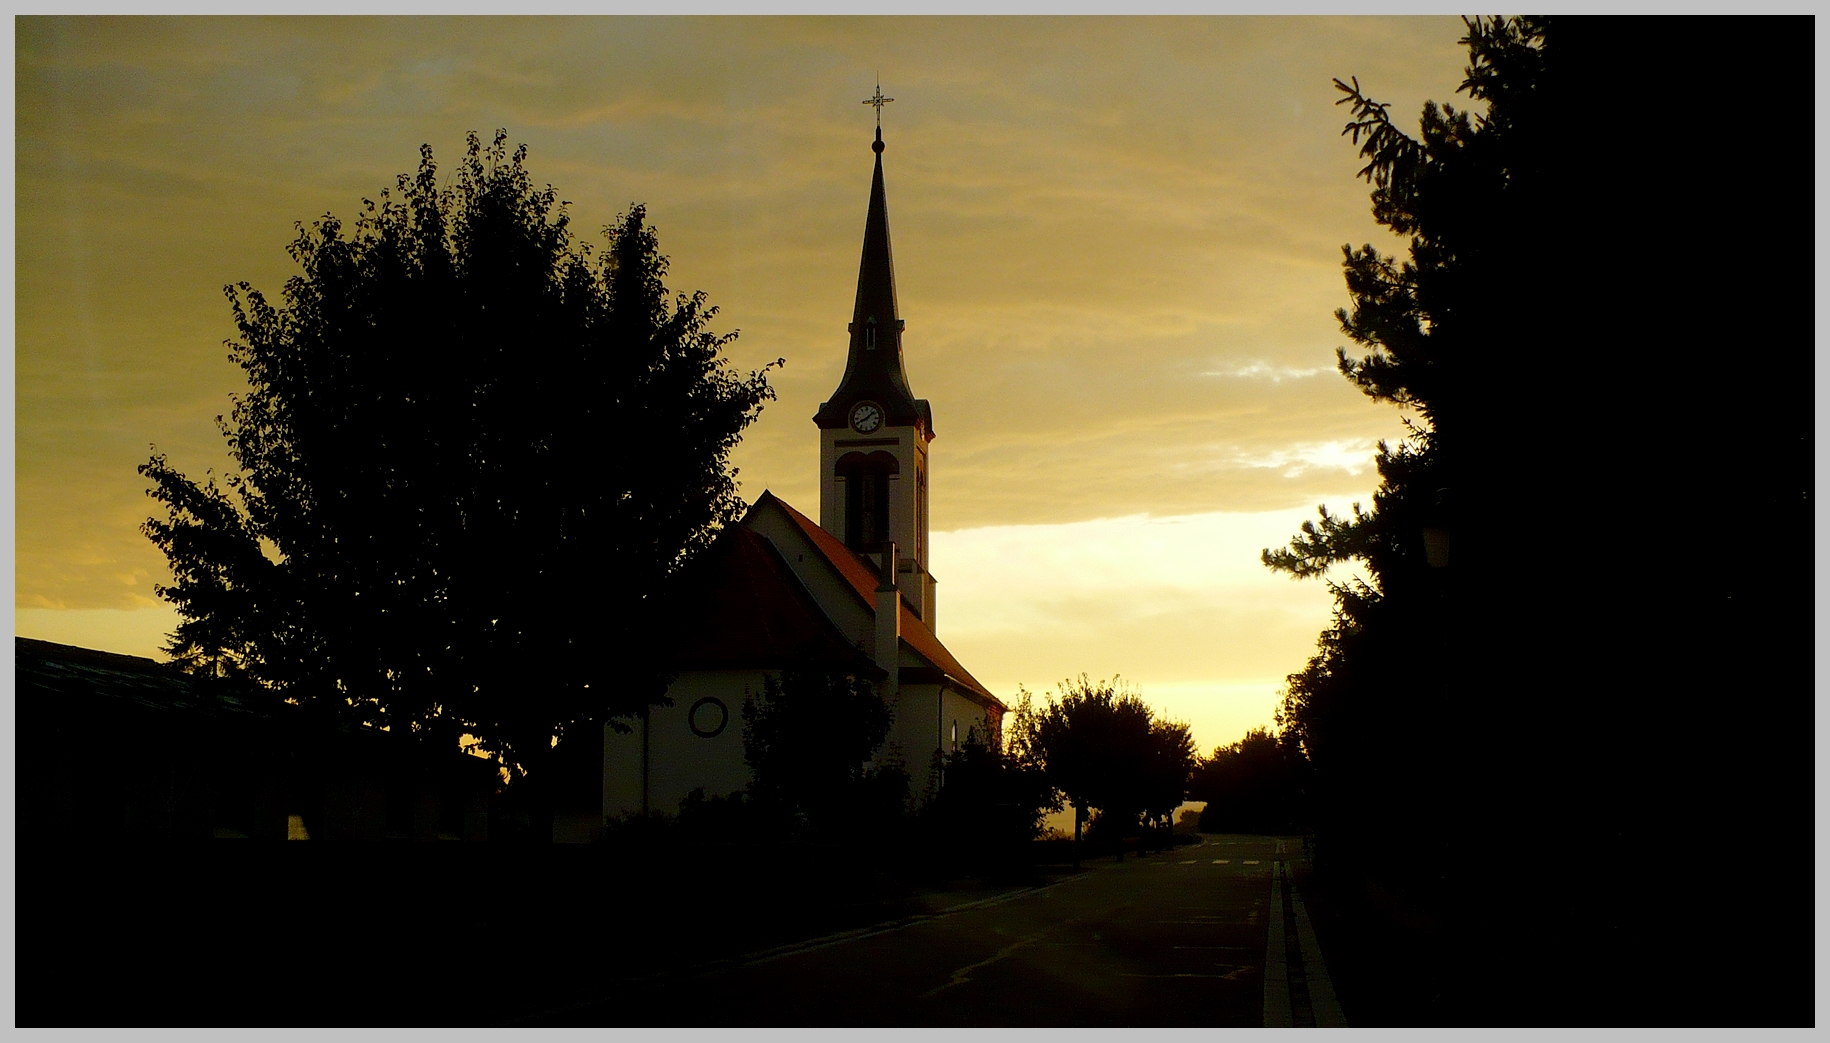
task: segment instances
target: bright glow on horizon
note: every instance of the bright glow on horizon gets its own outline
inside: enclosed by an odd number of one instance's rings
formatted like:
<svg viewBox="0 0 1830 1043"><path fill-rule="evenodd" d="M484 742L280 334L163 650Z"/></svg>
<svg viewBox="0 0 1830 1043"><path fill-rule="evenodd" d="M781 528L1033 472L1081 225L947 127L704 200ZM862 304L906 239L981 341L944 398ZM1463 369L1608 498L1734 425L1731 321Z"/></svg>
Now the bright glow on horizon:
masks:
<svg viewBox="0 0 1830 1043"><path fill-rule="evenodd" d="M1013 706L1019 684L1041 699L1061 681L1084 673L1099 680L1117 674L1141 687L1144 700L1162 715L1189 722L1202 754L1239 739L1251 727L1270 727L1285 676L1300 669L1314 651L1316 635L1329 621L1333 603L1323 582L1272 573L1258 559L1262 548L1283 546L1314 508L1247 513L1225 512L1165 517L1138 515L1065 524L989 527L932 534L932 561L938 585L938 635L982 682ZM1323 498L1335 508L1370 498L1361 492Z"/></svg>

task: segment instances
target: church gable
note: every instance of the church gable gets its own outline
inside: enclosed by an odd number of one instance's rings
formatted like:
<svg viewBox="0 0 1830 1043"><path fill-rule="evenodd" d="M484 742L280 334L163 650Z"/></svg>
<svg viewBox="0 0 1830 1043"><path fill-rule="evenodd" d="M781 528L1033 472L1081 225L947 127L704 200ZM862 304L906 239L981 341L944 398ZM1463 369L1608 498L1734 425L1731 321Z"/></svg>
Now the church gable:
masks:
<svg viewBox="0 0 1830 1043"><path fill-rule="evenodd" d="M874 633L874 617L869 588L860 589L839 562L835 560L812 534L826 534L784 502L766 490L738 525L771 542L788 568L836 629L841 632L855 649L869 650ZM869 568L847 553L857 568Z"/></svg>
<svg viewBox="0 0 1830 1043"><path fill-rule="evenodd" d="M884 674L832 620L783 559L776 545L745 525L728 527L683 582L668 614L673 623L672 662L684 669L726 669L751 667L822 666L844 669L875 678Z"/></svg>
<svg viewBox="0 0 1830 1043"><path fill-rule="evenodd" d="M857 621L859 641L873 632L875 612L871 607L879 581L874 566L785 502L765 491L743 523L766 534L786 552L788 547L799 547L818 555L817 562L795 561L790 554L790 565L810 588L838 589L840 580L849 596L817 595L827 611L849 609L842 614ZM936 671L1001 711L1005 706L969 673L922 622L906 602L901 602L902 667Z"/></svg>

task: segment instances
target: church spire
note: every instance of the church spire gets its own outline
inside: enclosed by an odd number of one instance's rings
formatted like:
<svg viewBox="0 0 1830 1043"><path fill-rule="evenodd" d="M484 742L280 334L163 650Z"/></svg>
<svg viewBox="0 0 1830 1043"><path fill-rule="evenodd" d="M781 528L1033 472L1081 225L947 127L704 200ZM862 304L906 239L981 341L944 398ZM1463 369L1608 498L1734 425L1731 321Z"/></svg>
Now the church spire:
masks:
<svg viewBox="0 0 1830 1043"><path fill-rule="evenodd" d="M896 297L892 249L889 231L882 159L884 146L880 126L872 146L876 154L852 323L852 344L855 351L861 343L867 351L887 346L892 341L898 342L901 324ZM872 337L867 327L874 322L877 326L876 336ZM897 342L895 353L900 364L900 350Z"/></svg>
<svg viewBox="0 0 1830 1043"><path fill-rule="evenodd" d="M926 401L916 400L910 391L901 349L901 337L904 327L897 301L883 168L884 144L880 122L882 105L894 100L883 96L879 85L874 98L864 101L877 107L879 121L872 150L876 154L853 313L848 329L850 337L846 370L838 388L813 419L822 428L846 427L850 412L858 402L870 402L882 408L889 426L919 426L930 439L933 425Z"/></svg>

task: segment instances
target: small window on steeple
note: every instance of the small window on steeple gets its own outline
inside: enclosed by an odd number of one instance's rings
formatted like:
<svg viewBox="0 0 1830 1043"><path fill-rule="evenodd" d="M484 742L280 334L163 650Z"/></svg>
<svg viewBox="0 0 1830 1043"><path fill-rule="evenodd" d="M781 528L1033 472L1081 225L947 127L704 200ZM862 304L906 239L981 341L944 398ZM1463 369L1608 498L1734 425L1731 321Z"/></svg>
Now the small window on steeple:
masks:
<svg viewBox="0 0 1830 1043"><path fill-rule="evenodd" d="M877 321L873 315L868 318L865 325L864 338L864 345L867 350L874 350L877 346Z"/></svg>

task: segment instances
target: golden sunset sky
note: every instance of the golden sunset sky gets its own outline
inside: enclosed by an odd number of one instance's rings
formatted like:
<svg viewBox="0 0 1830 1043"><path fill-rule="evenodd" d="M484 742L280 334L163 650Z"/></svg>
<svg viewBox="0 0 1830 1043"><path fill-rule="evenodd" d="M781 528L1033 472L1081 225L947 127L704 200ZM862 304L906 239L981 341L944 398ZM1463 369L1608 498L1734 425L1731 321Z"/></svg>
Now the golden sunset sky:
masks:
<svg viewBox="0 0 1830 1043"><path fill-rule="evenodd" d="M1365 399L1333 370L1342 244L1402 245L1374 223L1331 78L1355 76L1409 128L1424 100L1453 101L1464 63L1458 18L176 18L22 18L16 22L16 633L150 656L177 618L152 592L170 573L138 528L153 506L135 469L154 445L192 476L230 463L213 421L243 384L222 343L233 332L223 284L244 279L275 297L294 268L284 251L296 221L354 213L432 145L443 171L454 171L467 132L506 128L588 240L633 202L645 203L672 263L671 288L707 291L744 371L782 356L778 395L735 455L746 500L767 489L817 517L817 431L810 419L842 372L871 170L872 109L859 104L882 74L887 192L911 385L934 404L932 511L940 638L1005 701L1081 673L1134 680L1158 711L1189 721L1204 752L1270 720L1284 676L1302 667L1330 613L1326 588L1269 574L1257 561L1324 502L1341 509L1371 496L1374 442L1401 436L1400 413ZM605 432L605 452L627 451L632 432Z"/></svg>

